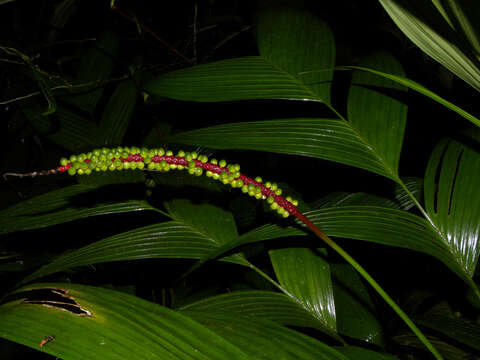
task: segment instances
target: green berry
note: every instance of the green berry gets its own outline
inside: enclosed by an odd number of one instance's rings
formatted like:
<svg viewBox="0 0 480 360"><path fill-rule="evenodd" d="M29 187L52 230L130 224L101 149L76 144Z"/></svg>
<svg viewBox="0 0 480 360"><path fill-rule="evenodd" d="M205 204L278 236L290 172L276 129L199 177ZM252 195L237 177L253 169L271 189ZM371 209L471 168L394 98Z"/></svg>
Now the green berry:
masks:
<svg viewBox="0 0 480 360"><path fill-rule="evenodd" d="M75 155L71 155L69 159L70 160L69 162L73 163L77 161L77 156Z"/></svg>
<svg viewBox="0 0 480 360"><path fill-rule="evenodd" d="M112 163L108 166L108 170L112 171L116 170L116 166Z"/></svg>
<svg viewBox="0 0 480 360"><path fill-rule="evenodd" d="M270 204L274 203L274 198L271 196L270 196L266 199L268 204Z"/></svg>
<svg viewBox="0 0 480 360"><path fill-rule="evenodd" d="M210 163L214 165L217 165L218 163L217 159L214 158L210 160Z"/></svg>
<svg viewBox="0 0 480 360"><path fill-rule="evenodd" d="M220 177L221 176L217 173L213 173L212 179L213 177L214 180L218 180Z"/></svg>
<svg viewBox="0 0 480 360"><path fill-rule="evenodd" d="M193 171L195 171L194 174L195 176L199 176L202 175L203 171L203 169L198 167Z"/></svg>
<svg viewBox="0 0 480 360"><path fill-rule="evenodd" d="M186 161L189 162L193 159L192 154L190 153L186 153L185 158Z"/></svg>
<svg viewBox="0 0 480 360"><path fill-rule="evenodd" d="M275 194L279 196L282 194L282 190L278 188L279 189L275 190Z"/></svg>
<svg viewBox="0 0 480 360"><path fill-rule="evenodd" d="M278 203L274 202L270 204L270 208L273 210L277 209L279 207Z"/></svg>
<svg viewBox="0 0 480 360"><path fill-rule="evenodd" d="M179 152L178 150L177 157L185 157L186 154L185 153L183 150L180 150Z"/></svg>
<svg viewBox="0 0 480 360"><path fill-rule="evenodd" d="M78 169L77 172L78 175L84 175L84 173L85 173L83 169Z"/></svg>
<svg viewBox="0 0 480 360"><path fill-rule="evenodd" d="M213 173L209 170L206 171L206 176L208 177L212 177L213 175Z"/></svg>
<svg viewBox="0 0 480 360"><path fill-rule="evenodd" d="M198 155L196 152L193 152L191 153L192 159L197 159Z"/></svg>
<svg viewBox="0 0 480 360"><path fill-rule="evenodd" d="M256 182L261 183L262 183L262 178L259 176L258 175L255 179Z"/></svg>
<svg viewBox="0 0 480 360"><path fill-rule="evenodd" d="M275 183L272 183L270 189L271 187L271 190L275 191L278 187L279 186Z"/></svg>
<svg viewBox="0 0 480 360"><path fill-rule="evenodd" d="M158 155L161 156L165 155L165 150L163 148L159 148L157 151Z"/></svg>
<svg viewBox="0 0 480 360"><path fill-rule="evenodd" d="M131 168L131 164L132 165L135 163L126 162L123 164L123 168L126 170L127 170Z"/></svg>
<svg viewBox="0 0 480 360"><path fill-rule="evenodd" d="M85 174L88 175L90 175L92 173L92 169L89 168L85 170Z"/></svg>
<svg viewBox="0 0 480 360"><path fill-rule="evenodd" d="M154 170L155 168L155 164L154 162L150 162L149 164L148 162L148 169L150 170Z"/></svg>
<svg viewBox="0 0 480 360"><path fill-rule="evenodd" d="M76 169L74 167L70 167L68 170L68 174L72 176L76 174Z"/></svg>
<svg viewBox="0 0 480 360"><path fill-rule="evenodd" d="M60 159L60 165L64 166L68 164L69 162L67 158L63 157Z"/></svg>
<svg viewBox="0 0 480 360"><path fill-rule="evenodd" d="M219 166L223 168L227 166L227 164L226 160L222 160L224 159L220 160L219 165Z"/></svg>
<svg viewBox="0 0 480 360"><path fill-rule="evenodd" d="M169 150L167 151L166 151L165 155L168 156L173 156L173 151Z"/></svg>
<svg viewBox="0 0 480 360"><path fill-rule="evenodd" d="M137 168L140 169L144 169L145 165L145 163L143 162L140 162L136 163Z"/></svg>

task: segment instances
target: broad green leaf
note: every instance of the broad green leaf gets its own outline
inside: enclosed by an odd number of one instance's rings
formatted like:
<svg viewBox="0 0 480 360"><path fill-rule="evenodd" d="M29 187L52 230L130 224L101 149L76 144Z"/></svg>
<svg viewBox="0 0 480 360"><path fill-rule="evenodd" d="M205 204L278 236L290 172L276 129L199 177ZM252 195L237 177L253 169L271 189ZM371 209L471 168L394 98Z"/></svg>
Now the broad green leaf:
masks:
<svg viewBox="0 0 480 360"><path fill-rule="evenodd" d="M97 36L94 46L87 50L79 62L77 73L77 82L90 84L91 86L83 88L79 91L72 91L73 95L68 95L62 99L72 103L89 112L93 112L103 93L104 87L101 82L109 78L114 66L114 62L117 54L119 41L118 36L109 30Z"/></svg>
<svg viewBox="0 0 480 360"><path fill-rule="evenodd" d="M102 202L97 200L103 192L96 188L83 185L73 185L38 196L5 209L0 212L0 234L4 234L16 231L40 228L71 221L92 216L143 210L156 210L144 200L130 200ZM87 204L84 199L94 197L95 201L91 204Z"/></svg>
<svg viewBox="0 0 480 360"><path fill-rule="evenodd" d="M0 305L0 337L34 348L63 359L219 359L248 359L244 352L207 328L179 313L124 293L95 287L69 284L36 284L17 290L14 298ZM53 336L54 340L40 347L41 341L48 336Z"/></svg>
<svg viewBox="0 0 480 360"><path fill-rule="evenodd" d="M480 55L480 27L478 23L480 11L480 4L476 2L460 0L441 0L442 3L445 3L445 7L450 15L453 24L452 28L456 29L458 33L462 34L471 47L473 52L478 56Z"/></svg>
<svg viewBox="0 0 480 360"><path fill-rule="evenodd" d="M269 251L269 255L277 278L289 297L301 306L328 329L332 332L336 332L337 328L336 322L335 305L329 264L323 257L322 250L318 250L314 251L306 248L283 248Z"/></svg>
<svg viewBox="0 0 480 360"><path fill-rule="evenodd" d="M30 122L37 130L46 135L48 139L68 150L75 152L100 146L101 144L101 139L98 135L98 129L95 123L88 119L79 115L63 106L59 106L56 112L53 116L47 117L40 114L37 108L25 108L24 112Z"/></svg>
<svg viewBox="0 0 480 360"><path fill-rule="evenodd" d="M157 96L186 101L211 102L262 99L289 99L321 101L310 89L293 79L285 72L278 69L263 58L258 56L251 56L231 59L200 65L194 67L167 73L151 81L145 85L145 90Z"/></svg>
<svg viewBox="0 0 480 360"><path fill-rule="evenodd" d="M332 33L325 23L306 12L288 9L262 13L258 18L256 34L260 56L245 57L206 64L165 74L147 83L145 89L155 95L174 99L192 101L225 101L255 99L291 99L330 102L330 84L333 74L332 70L335 64L335 45ZM312 72L318 69L328 69L323 72Z"/></svg>
<svg viewBox="0 0 480 360"><path fill-rule="evenodd" d="M352 360L397 360L399 359L395 356L388 354L381 353L373 351L368 349L355 346L346 346L342 347L335 347L338 351Z"/></svg>
<svg viewBox="0 0 480 360"><path fill-rule="evenodd" d="M401 210L376 206L359 206L342 206L317 209L304 214L323 232L329 236L362 240L387 245L400 247L425 253L438 259L469 284L471 280L449 249L448 245L443 242L425 219ZM309 233L296 227L282 227L278 225L268 224L255 229L242 235L235 241L222 246L195 264L192 270L197 268L207 261L215 259L232 250L244 245L289 236L307 235Z"/></svg>
<svg viewBox="0 0 480 360"><path fill-rule="evenodd" d="M480 69L478 66L479 62L467 52L464 52L464 44L459 42L460 37L456 36L452 28L448 25L430 2L409 2L398 0L378 0L392 19L404 34L417 46L428 55L469 84L478 91L480 91Z"/></svg>
<svg viewBox="0 0 480 360"><path fill-rule="evenodd" d="M316 328L322 331L332 331L325 328L324 324L313 316L301 306L284 294L268 291L251 290L249 291L238 291L206 298L182 307L178 310L184 310L217 312L223 312L238 313L245 316L273 321L285 325L289 325L301 327L309 327Z"/></svg>
<svg viewBox="0 0 480 360"><path fill-rule="evenodd" d="M305 360L311 359L320 360L334 359L349 360L343 355L332 347L327 346L323 343L305 335L277 324L271 321L242 316L237 313L228 313L213 311L190 311L184 310L182 313L207 327L241 349L255 359L269 359L276 360L280 359Z"/></svg>
<svg viewBox="0 0 480 360"><path fill-rule="evenodd" d="M100 120L99 126L99 130L103 139L103 144L109 146L120 145L130 121L135 107L138 94L137 87L132 79L128 79L118 84L105 109Z"/></svg>
<svg viewBox="0 0 480 360"><path fill-rule="evenodd" d="M367 290L356 271L350 266L346 264L330 264L332 275L338 333L344 335L371 343L380 346L384 346L383 330L375 312L375 308Z"/></svg>
<svg viewBox="0 0 480 360"><path fill-rule="evenodd" d="M106 238L76 250L67 252L41 268L32 274L23 279L22 283L29 282L38 278L57 272L64 271L71 268L104 262L158 258L193 259L200 259L218 247L215 241L195 228L184 223L176 221L170 221L139 228ZM246 265L245 260L230 256L221 260Z"/></svg>
<svg viewBox="0 0 480 360"><path fill-rule="evenodd" d="M390 168L384 163L380 156L352 127L349 122L338 119L317 119L295 118L291 119L233 123L209 127L182 133L168 137L168 142L176 142L200 146L206 146L216 149L238 149L257 150L312 157L330 160L357 167L397 180L396 175L392 173Z"/></svg>
<svg viewBox="0 0 480 360"><path fill-rule="evenodd" d="M407 106L399 100L393 97L389 92L395 92L401 94L406 88L392 81L364 72L354 72L348 97L347 110L349 122L362 138L375 149L375 153L379 155L385 167L389 169L392 174L398 175L398 168L407 114ZM400 76L404 75L401 65L388 53L372 53L369 57L361 59L360 65L370 67Z"/></svg>
<svg viewBox="0 0 480 360"><path fill-rule="evenodd" d="M480 339L480 325L460 318L448 317L444 315L434 314L429 314L421 317L415 318L415 322L422 326L427 327L445 335L458 342L467 345L476 350L480 350L480 344L478 340Z"/></svg>
<svg viewBox="0 0 480 360"><path fill-rule="evenodd" d="M469 278L473 276L480 252L479 236L480 232L480 187L478 187L480 170L480 154L476 151L455 141L445 139L440 142L432 153L425 175L424 188L426 210L433 226L448 248L457 263Z"/></svg>
<svg viewBox="0 0 480 360"><path fill-rule="evenodd" d="M423 198L423 179L414 177L406 177L402 179L403 183L408 190L420 203ZM411 196L407 194L405 190L399 185L395 183L394 188L394 194L396 202L397 202L402 210L409 210L415 206L415 204Z"/></svg>
<svg viewBox="0 0 480 360"><path fill-rule="evenodd" d="M294 79L307 88L325 103L330 103L330 91L333 71L310 72L317 69L332 69L335 64L335 43L332 32L324 22L315 17L312 13L288 8L280 8L261 13L258 17L256 27L257 44L261 56L276 67L289 74L293 80Z"/></svg>
<svg viewBox="0 0 480 360"><path fill-rule="evenodd" d="M357 66L346 66L342 67L337 67L337 69L342 70L350 69L359 70L371 73L391 80L407 87L430 98L431 99L443 105L471 122L477 126L480 126L480 119L474 116L428 89L422 85L412 80L405 77L395 75L369 68Z"/></svg>
<svg viewBox="0 0 480 360"><path fill-rule="evenodd" d="M238 235L233 216L230 212L219 207L208 203L195 204L190 199L176 199L164 203L171 217L175 220L190 226L210 239L210 241L219 246L231 242L236 239Z"/></svg>

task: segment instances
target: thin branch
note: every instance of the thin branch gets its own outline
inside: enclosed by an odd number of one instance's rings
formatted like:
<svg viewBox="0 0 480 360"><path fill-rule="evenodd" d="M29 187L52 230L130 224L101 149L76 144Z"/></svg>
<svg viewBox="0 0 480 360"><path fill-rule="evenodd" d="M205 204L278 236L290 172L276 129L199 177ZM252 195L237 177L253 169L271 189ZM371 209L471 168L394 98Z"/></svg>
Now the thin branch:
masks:
<svg viewBox="0 0 480 360"><path fill-rule="evenodd" d="M149 28L133 18L122 11L114 4L111 7L112 10L114 10L120 15L138 26L144 31L152 36L158 41L160 42L170 50L179 56L184 60L189 63L193 62L194 60L195 59L190 59L181 53L173 46L161 38L154 32Z"/></svg>

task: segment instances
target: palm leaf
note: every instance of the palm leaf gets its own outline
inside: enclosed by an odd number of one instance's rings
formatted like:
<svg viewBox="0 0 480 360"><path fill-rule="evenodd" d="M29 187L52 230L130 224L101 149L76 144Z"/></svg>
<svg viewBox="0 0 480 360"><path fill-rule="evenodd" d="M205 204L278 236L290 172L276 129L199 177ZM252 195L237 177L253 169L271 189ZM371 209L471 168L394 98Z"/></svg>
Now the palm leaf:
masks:
<svg viewBox="0 0 480 360"><path fill-rule="evenodd" d="M244 352L213 332L179 313L124 293L95 287L67 284L37 284L19 289L11 300L4 302L0 307L0 337L34 348L63 359L86 359L90 358L113 359L223 359L228 358L248 359ZM54 340L40 347L41 340L48 336L53 336Z"/></svg>
<svg viewBox="0 0 480 360"><path fill-rule="evenodd" d="M301 327L309 327L316 328L325 332L325 325L297 303L293 301L286 295L269 291L250 290L248 291L240 291L209 297L181 307L179 310L183 310L238 313L253 318L258 318L273 321L285 325L289 325Z"/></svg>
<svg viewBox="0 0 480 360"><path fill-rule="evenodd" d="M426 210L434 228L447 246L455 261L469 277L473 276L480 252L479 236L480 230L479 220L480 214L480 191L477 174L480 174L480 153L456 141L445 139L439 143L432 154L425 174L424 187Z"/></svg>
<svg viewBox="0 0 480 360"><path fill-rule="evenodd" d="M444 19L430 2L415 2L415 3L396 0L379 0L381 4L395 23L408 38L423 51L428 55L465 81L478 91L480 91L480 70L478 66L478 60L471 56L470 51L466 50L465 44L460 42L458 36Z"/></svg>
<svg viewBox="0 0 480 360"><path fill-rule="evenodd" d="M327 328L332 332L336 332L337 326L336 322L335 305L329 264L317 253L305 248L286 248L268 251L276 275L281 285L286 291L288 295L292 300L300 305Z"/></svg>
<svg viewBox="0 0 480 360"><path fill-rule="evenodd" d="M0 212L0 234L4 234L16 231L41 228L92 216L146 210L156 210L145 201L141 200L112 201L104 202L98 201L97 195L101 193L98 188L82 185L72 185L59 190L52 191L25 201L5 209ZM84 199L92 196L96 197L95 204L91 206L85 203Z"/></svg>

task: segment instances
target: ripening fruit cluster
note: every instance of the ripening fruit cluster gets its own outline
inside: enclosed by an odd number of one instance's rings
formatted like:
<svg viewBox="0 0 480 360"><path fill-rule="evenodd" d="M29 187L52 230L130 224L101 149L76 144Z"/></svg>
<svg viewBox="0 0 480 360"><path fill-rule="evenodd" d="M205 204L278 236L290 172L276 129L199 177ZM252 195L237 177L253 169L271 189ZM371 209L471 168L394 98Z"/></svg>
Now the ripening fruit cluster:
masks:
<svg viewBox="0 0 480 360"><path fill-rule="evenodd" d="M135 169L166 172L172 170L186 170L189 174L197 176L204 174L209 177L236 188L240 188L242 192L258 199L266 200L272 210L276 210L280 216L286 217L296 213L298 202L288 197L281 197L282 191L275 183L266 182L264 185L260 177L252 179L240 173L240 164L229 164L224 160L210 159L206 156L191 152L178 151L175 156L172 151L166 151L162 148L154 149L131 147L118 147L116 148L103 148L61 159L58 171L66 172L70 175L88 175L94 172L122 170L131 170Z"/></svg>

